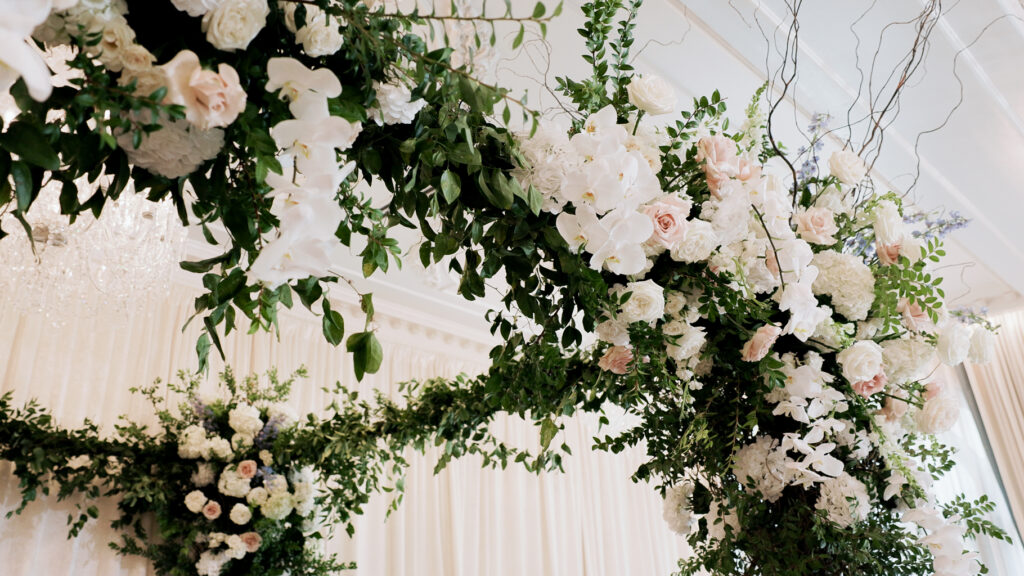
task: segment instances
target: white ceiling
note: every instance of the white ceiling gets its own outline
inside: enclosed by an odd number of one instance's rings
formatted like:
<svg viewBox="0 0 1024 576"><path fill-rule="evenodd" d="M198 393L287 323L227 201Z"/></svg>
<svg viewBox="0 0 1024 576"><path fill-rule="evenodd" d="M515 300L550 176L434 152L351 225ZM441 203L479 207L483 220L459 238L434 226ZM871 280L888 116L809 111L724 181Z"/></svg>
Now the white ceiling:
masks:
<svg viewBox="0 0 1024 576"><path fill-rule="evenodd" d="M964 0L948 3L933 36L926 62L904 94L898 120L887 130L884 148L876 166L876 176L893 190L907 192L919 160L921 175L911 195L922 208L958 210L973 221L947 245L949 255L942 268L950 305L987 305L997 312L1024 304L1024 226L1018 222L1024 212L1021 174L1024 167L1024 73L1019 62L1024 52L1024 8L1010 0ZM681 107L692 98L718 89L728 97L733 115L739 113L779 60L765 36L781 43L777 25L786 21L784 0L646 0L638 16L636 70L661 75L678 87ZM838 118L864 116L863 96L858 102L859 66L869 66L885 24L914 17L922 10L923 0L836 0L803 3L800 32L800 77L779 117L787 120L778 132L792 150L804 142L798 128L806 125L811 113L827 112ZM518 52L509 48L516 29L499 29L506 45L495 73L499 83L519 91L528 90L530 105L557 117L556 100L543 85L553 86L555 76L581 77L590 73L581 58L584 43L575 32L581 21L580 0L566 0L562 16L549 26L547 40L529 39ZM468 303L454 294L454 285L436 271L424 273L413 248L403 269L359 283L386 302L421 302L419 308L476 331L487 326L481 317L488 303ZM876 59L876 86L910 44L910 26L889 26ZM921 135L915 155L917 136L942 124L959 98L961 82L964 101L941 130ZM359 260L355 256L339 266L359 278ZM517 14L531 11L534 1L513 1ZM491 0L489 8L500 11L504 0ZM854 128L854 140L863 133L863 123Z"/></svg>

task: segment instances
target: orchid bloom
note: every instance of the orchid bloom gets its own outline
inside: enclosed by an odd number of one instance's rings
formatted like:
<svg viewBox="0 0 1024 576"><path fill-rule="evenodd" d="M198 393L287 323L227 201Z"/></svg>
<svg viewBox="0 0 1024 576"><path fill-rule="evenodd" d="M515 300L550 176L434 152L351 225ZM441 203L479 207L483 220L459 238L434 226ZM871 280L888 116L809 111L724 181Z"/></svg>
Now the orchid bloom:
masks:
<svg viewBox="0 0 1024 576"><path fill-rule="evenodd" d="M341 83L335 74L326 68L312 69L307 68L296 59L279 57L270 59L267 64L268 80L265 89L270 92L280 91L281 98L290 102L293 113L297 118L307 105L299 105L298 101L307 97L320 98L334 98L340 95L342 91Z"/></svg>
<svg viewBox="0 0 1024 576"><path fill-rule="evenodd" d="M34 29L47 19L53 6L52 0L0 0L0 11L4 16L0 21L0 93L6 93L19 77L23 78L30 96L37 101L44 101L49 98L52 91L50 72L42 56L29 39ZM68 2L62 0L60 7Z"/></svg>
<svg viewBox="0 0 1024 576"><path fill-rule="evenodd" d="M292 105L297 108L295 119L282 121L271 129L271 134L279 148L284 149L284 154L295 158L297 168L304 174L314 174L336 170L337 161L335 149L345 150L351 146L362 130L362 126L339 117L330 115L325 98L301 98Z"/></svg>

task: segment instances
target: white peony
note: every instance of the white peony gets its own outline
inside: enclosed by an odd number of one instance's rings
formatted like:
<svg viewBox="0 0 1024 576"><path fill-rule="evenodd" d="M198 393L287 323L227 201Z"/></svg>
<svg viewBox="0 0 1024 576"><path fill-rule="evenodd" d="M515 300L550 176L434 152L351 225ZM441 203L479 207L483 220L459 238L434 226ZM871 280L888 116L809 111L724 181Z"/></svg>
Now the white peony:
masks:
<svg viewBox="0 0 1024 576"><path fill-rule="evenodd" d="M848 527L855 523L866 519L871 507L871 502L865 485L861 481L844 472L835 478L829 478L821 483L819 497L815 505L816 509L826 511L828 519L842 528Z"/></svg>
<svg viewBox="0 0 1024 576"><path fill-rule="evenodd" d="M261 418L259 409L249 404L241 403L229 411L229 426L238 433L248 436L255 436L263 429L264 423Z"/></svg>
<svg viewBox="0 0 1024 576"><path fill-rule="evenodd" d="M995 335L983 326L977 325L973 327L968 358L973 364L984 364L992 361L995 354Z"/></svg>
<svg viewBox="0 0 1024 576"><path fill-rule="evenodd" d="M413 100L410 89L402 82L385 84L375 81L373 85L378 103L378 108L373 108L369 110L370 117L374 119L378 125L408 124L412 122L421 109L425 106L426 101L421 98Z"/></svg>
<svg viewBox="0 0 1024 576"><path fill-rule="evenodd" d="M161 128L143 137L139 148L134 148L132 141L132 134L128 132L123 133L117 137L118 144L125 152L132 164L156 174L173 179L191 174L205 162L217 156L224 144L224 132L220 129L200 130L184 119L169 121L161 121Z"/></svg>
<svg viewBox="0 0 1024 576"><path fill-rule="evenodd" d="M883 360L883 349L879 344L868 340L861 340L839 353L836 358L842 369L842 374L851 384L871 380L882 370Z"/></svg>
<svg viewBox="0 0 1024 576"><path fill-rule="evenodd" d="M681 239L677 245L671 249L671 256L673 260L688 263L693 263L707 260L720 243L711 223L698 219L688 221Z"/></svg>
<svg viewBox="0 0 1024 576"><path fill-rule="evenodd" d="M222 0L217 6L205 14L202 21L202 30L206 35L206 40L217 49L230 52L246 49L251 42L266 25L266 21L270 10L266 0Z"/></svg>
<svg viewBox="0 0 1024 576"><path fill-rule="evenodd" d="M658 115L672 113L675 109L677 99L675 91L671 85L660 77L653 75L634 76L626 87L630 103L647 113L653 115Z"/></svg>
<svg viewBox="0 0 1024 576"><path fill-rule="evenodd" d="M198 490L195 490L186 495L185 500L185 505L190 512L197 514L201 513L208 500L204 493Z"/></svg>
<svg viewBox="0 0 1024 576"><path fill-rule="evenodd" d="M196 17L201 16L217 7L223 0L170 0L175 8L186 13L190 16Z"/></svg>
<svg viewBox="0 0 1024 576"><path fill-rule="evenodd" d="M940 329L937 344L937 350L941 361L950 366L954 366L960 364L968 357L971 346L971 328L962 323L954 320L948 320Z"/></svg>
<svg viewBox="0 0 1024 576"><path fill-rule="evenodd" d="M691 499L695 486L687 481L667 488L663 502L663 517L671 531L681 535L687 535L692 528L694 520Z"/></svg>
<svg viewBox="0 0 1024 576"><path fill-rule="evenodd" d="M864 179L867 173L867 166L858 156L851 151L845 149L833 153L829 160L829 168L832 175L839 179L840 183L850 186L854 186Z"/></svg>
<svg viewBox="0 0 1024 576"><path fill-rule="evenodd" d="M918 381L926 377L931 372L934 356L934 348L922 339L916 338L886 340L882 345L885 373L889 382L895 384L900 384Z"/></svg>
<svg viewBox="0 0 1024 576"><path fill-rule="evenodd" d="M232 508L229 515L231 521L238 525L243 525L249 522L252 518L252 512L250 508L244 504L236 503Z"/></svg>
<svg viewBox="0 0 1024 576"><path fill-rule="evenodd" d="M617 290L618 294L630 293L630 297L621 307L620 319L627 323L640 322L645 322L653 325L664 316L665 301L663 288L650 279L637 282L632 282Z"/></svg>

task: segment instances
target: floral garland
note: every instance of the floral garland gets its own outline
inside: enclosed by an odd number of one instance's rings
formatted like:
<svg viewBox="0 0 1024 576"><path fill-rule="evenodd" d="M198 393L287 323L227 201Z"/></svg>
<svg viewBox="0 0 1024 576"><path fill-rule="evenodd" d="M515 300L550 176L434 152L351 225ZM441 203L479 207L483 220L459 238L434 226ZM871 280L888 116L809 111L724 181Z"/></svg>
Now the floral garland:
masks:
<svg viewBox="0 0 1024 576"><path fill-rule="evenodd" d="M10 88L22 112L1 137L7 173L0 202L22 215L36 196L44 174L64 184L105 175L108 180L86 204L61 195L64 212L97 211L131 179L154 199L169 196L218 244L208 225L221 223L229 236L223 256L182 266L202 274L208 292L195 301L207 330L197 346L202 359L242 312L255 328L274 329L278 305L321 305L325 338L341 344L345 326L323 289L340 278L330 270L332 252L362 235L364 275L398 261L402 248L387 233L394 226L418 227L424 236L418 254L425 265L458 254L459 292L470 299L483 296L485 280L502 272L509 287L492 327L504 337L487 375L413 389L406 409L380 397L374 406L353 404L327 421L297 429L272 460L335 475L357 461L346 489L331 491L326 509L343 522L379 484L384 462L401 466L400 448L447 443L441 465L464 453L480 453L491 466L514 459L534 470L560 467L561 454L551 447L560 416L612 402L641 418L641 426L599 440L597 447L614 451L643 442L649 455L634 477L659 483L670 528L687 535L696 555L680 563L681 574L973 574L982 568L963 540L979 533L1007 537L983 516L993 508L986 498L940 504L928 491L931 481L954 466L950 452L932 437L950 426L960 411L951 392L928 377L937 361L950 365L991 360L994 327L950 313L929 266L943 257L937 223L915 216L896 193L876 193L866 164L851 147L831 154L828 175L818 173L819 140L798 159L782 155L757 92L738 131L730 132L720 94L698 100L673 124L658 128L649 119L676 111L675 94L664 81L634 74L628 60L639 1L600 0L583 6L591 79L558 79L558 88L575 106L569 131L535 123L536 133L514 135L493 121L496 105L516 101L453 65L449 49L430 50L412 27L448 20L438 15L403 15L357 1L173 0L160 15L191 22L204 40L162 38L152 14L129 14L122 2L36 0L24 17L0 27L4 39L20 45L32 30L40 42L77 45L70 88L52 89L42 59L20 59L12 68L24 79ZM162 572L179 565L181 549L191 567L212 574L267 550L280 514L307 516L306 480L270 480L284 504L272 504L266 473L253 485L262 457L245 442L270 415L235 402L215 407L215 436L194 428L175 437L184 459L210 456L225 489L178 485L164 493L189 500L167 514L197 531L158 550L126 545L126 552L147 554ZM20 462L23 443L74 440L76 450L153 454L138 432L131 447L104 444L88 430L75 437L31 419L32 411L0 420L10 431L3 457ZM540 428L542 450L534 456L515 452L485 433L488 422L499 411L531 415ZM372 331L373 299L360 294L367 327L345 340L359 377L380 367L381 348ZM83 491L82 477L65 466L70 451L53 455L52 466L19 466L30 490L49 472ZM248 508L263 544L253 552L230 522L235 507ZM373 208L356 186L379 179L394 196L386 209ZM501 18L544 25L546 9L538 4L531 19ZM246 497L262 486L269 500L254 505ZM597 334L597 347L583 346L585 331ZM66 112L56 124L46 121L54 107ZM528 337L519 318L535 324Z"/></svg>

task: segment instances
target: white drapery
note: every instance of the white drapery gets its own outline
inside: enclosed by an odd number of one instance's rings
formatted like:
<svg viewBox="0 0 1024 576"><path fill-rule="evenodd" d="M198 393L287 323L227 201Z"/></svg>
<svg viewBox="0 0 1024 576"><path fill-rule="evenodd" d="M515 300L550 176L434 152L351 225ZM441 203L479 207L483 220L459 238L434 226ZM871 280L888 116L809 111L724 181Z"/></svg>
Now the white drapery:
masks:
<svg viewBox="0 0 1024 576"><path fill-rule="evenodd" d="M440 474L433 476L434 455L411 455L404 502L385 522L388 496L375 496L357 523L355 538L336 537L327 548L360 565L357 574L391 576L517 575L576 576L668 575L686 553L686 542L669 532L661 518L661 501L650 486L633 484L628 478L644 458L637 450L615 455L590 451L587 447L596 430L593 417L567 419L563 440L574 449L563 474L532 475L515 466L503 471L482 470L472 457L456 462ZM72 320L57 328L39 316L0 309L0 393L14 391L16 405L35 397L65 426L77 426L87 417L109 430L120 414L152 423L152 413L145 401L127 391L129 387L175 378L176 370L195 366L196 325L180 330L191 313L191 290L176 288L147 318ZM324 343L316 319L289 314L282 318L280 340L268 335L232 335L224 340L226 357L238 376L277 365L284 376L302 364L309 369L310 379L296 384L291 403L300 412L318 412L330 401L321 388L337 381L366 393L375 387L394 393L396 383L410 379L478 372L487 364L486 345L430 324L409 320L415 314L392 313L378 303L378 320L386 357L381 372L359 384L353 378L347 354ZM113 502L101 506L102 517L74 541L66 541L66 519L73 506L50 499L31 504L22 516L5 521L2 516L19 502L9 463L0 463L0 565L5 576L141 576L151 572L140 559L118 557L105 546L117 536L104 523L113 517ZM514 445L529 446L537 443L537 430L517 419L500 417L491 430ZM350 327L361 325L353 302L343 312Z"/></svg>

